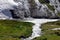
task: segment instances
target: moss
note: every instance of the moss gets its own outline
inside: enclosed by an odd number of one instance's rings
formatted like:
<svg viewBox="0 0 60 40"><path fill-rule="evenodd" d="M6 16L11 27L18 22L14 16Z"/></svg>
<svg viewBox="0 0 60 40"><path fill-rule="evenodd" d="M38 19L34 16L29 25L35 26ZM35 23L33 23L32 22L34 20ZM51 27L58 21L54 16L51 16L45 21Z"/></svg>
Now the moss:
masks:
<svg viewBox="0 0 60 40"><path fill-rule="evenodd" d="M59 15L57 16L60 16L60 12L56 13Z"/></svg>
<svg viewBox="0 0 60 40"><path fill-rule="evenodd" d="M52 9L53 13L55 10L54 6L52 6L48 4L46 4L51 11Z"/></svg>
<svg viewBox="0 0 60 40"><path fill-rule="evenodd" d="M50 1L49 3L49 0L38 0L41 2L39 3L46 4L50 10L55 11L54 6L49 5Z"/></svg>
<svg viewBox="0 0 60 40"><path fill-rule="evenodd" d="M29 37L31 35L32 31L32 27L33 23L25 22L18 21L8 20L0 20L0 40L20 40L22 35L24 37Z"/></svg>
<svg viewBox="0 0 60 40"><path fill-rule="evenodd" d="M49 0L39 0L41 4L42 3L43 4L50 3Z"/></svg>

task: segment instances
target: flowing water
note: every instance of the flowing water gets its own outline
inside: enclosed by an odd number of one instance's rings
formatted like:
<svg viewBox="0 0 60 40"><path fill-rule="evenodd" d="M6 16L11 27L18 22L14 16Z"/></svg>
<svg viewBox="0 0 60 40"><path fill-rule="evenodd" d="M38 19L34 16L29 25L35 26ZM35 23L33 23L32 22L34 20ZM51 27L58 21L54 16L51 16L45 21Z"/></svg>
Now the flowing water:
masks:
<svg viewBox="0 0 60 40"><path fill-rule="evenodd" d="M49 22L57 21L59 19L28 19L24 22L31 22L35 24L35 25L31 27L33 27L32 31L33 31L31 36L23 40L32 40L33 38L41 36L42 32L41 34L41 27L40 29L41 25L41 24Z"/></svg>

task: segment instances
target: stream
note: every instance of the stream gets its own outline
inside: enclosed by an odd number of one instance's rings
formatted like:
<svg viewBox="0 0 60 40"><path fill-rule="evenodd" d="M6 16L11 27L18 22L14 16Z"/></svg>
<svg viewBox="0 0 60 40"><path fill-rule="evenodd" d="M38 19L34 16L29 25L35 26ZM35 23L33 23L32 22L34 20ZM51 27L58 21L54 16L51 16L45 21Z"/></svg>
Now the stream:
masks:
<svg viewBox="0 0 60 40"><path fill-rule="evenodd" d="M59 19L28 19L24 22L30 22L36 24L32 26L33 30L32 28L32 35L29 37L23 40L31 40L35 38L36 37L37 37L41 36L42 32L41 34L41 27L40 29L41 25L41 24L49 22L57 21Z"/></svg>

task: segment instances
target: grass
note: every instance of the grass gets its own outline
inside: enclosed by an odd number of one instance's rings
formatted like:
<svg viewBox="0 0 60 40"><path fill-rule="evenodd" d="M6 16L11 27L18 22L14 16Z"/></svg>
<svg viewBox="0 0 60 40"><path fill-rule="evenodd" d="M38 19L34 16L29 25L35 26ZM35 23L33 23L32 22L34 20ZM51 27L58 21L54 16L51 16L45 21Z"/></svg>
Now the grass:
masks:
<svg viewBox="0 0 60 40"><path fill-rule="evenodd" d="M43 24L42 25L41 29L42 27L42 33L43 33L41 37L38 37L32 40L60 40L60 30L52 30L50 29L56 28L60 28L60 21L55 21L57 22L51 22Z"/></svg>
<svg viewBox="0 0 60 40"><path fill-rule="evenodd" d="M43 24L42 23L42 27L41 27L43 31L50 29L56 28L60 28L60 21L56 21L58 22L51 22Z"/></svg>
<svg viewBox="0 0 60 40"><path fill-rule="evenodd" d="M50 35L51 34L47 35L42 35L42 36L35 39L33 40L60 40L60 36L58 36L54 34Z"/></svg>
<svg viewBox="0 0 60 40"><path fill-rule="evenodd" d="M31 35L32 31L32 27L33 23L25 22L16 21L10 20L0 20L0 40L20 40L21 38L20 39L21 36L28 37Z"/></svg>

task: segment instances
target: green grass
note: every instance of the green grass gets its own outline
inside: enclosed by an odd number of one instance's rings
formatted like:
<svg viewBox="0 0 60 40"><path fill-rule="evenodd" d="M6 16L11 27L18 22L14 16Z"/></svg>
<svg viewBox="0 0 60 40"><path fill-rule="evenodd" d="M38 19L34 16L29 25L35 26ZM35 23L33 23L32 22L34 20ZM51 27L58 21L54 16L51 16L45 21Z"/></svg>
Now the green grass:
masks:
<svg viewBox="0 0 60 40"><path fill-rule="evenodd" d="M50 29L56 28L60 28L60 21L56 21L58 22L51 22L43 24L42 23L42 27L41 27L43 31Z"/></svg>
<svg viewBox="0 0 60 40"><path fill-rule="evenodd" d="M43 24L42 25L41 29L42 27L42 34L43 32L42 36L38 37L32 40L60 40L60 30L52 30L50 29L56 28L60 28L60 21L55 21L57 22L51 22Z"/></svg>
<svg viewBox="0 0 60 40"><path fill-rule="evenodd" d="M24 36L25 37L29 37L31 35L32 31L32 27L33 23L25 22L16 21L10 20L0 20L0 40L18 40L22 39L18 37Z"/></svg>
<svg viewBox="0 0 60 40"><path fill-rule="evenodd" d="M36 40L60 40L60 36L58 36L54 34L50 35L51 34L47 35L49 34L45 35L43 35L40 37L33 39Z"/></svg>
<svg viewBox="0 0 60 40"><path fill-rule="evenodd" d="M42 36L35 39L33 40L60 40L60 30L54 30L56 31L51 30L47 30L47 32L46 30ZM59 34L58 35L58 33L59 33Z"/></svg>

